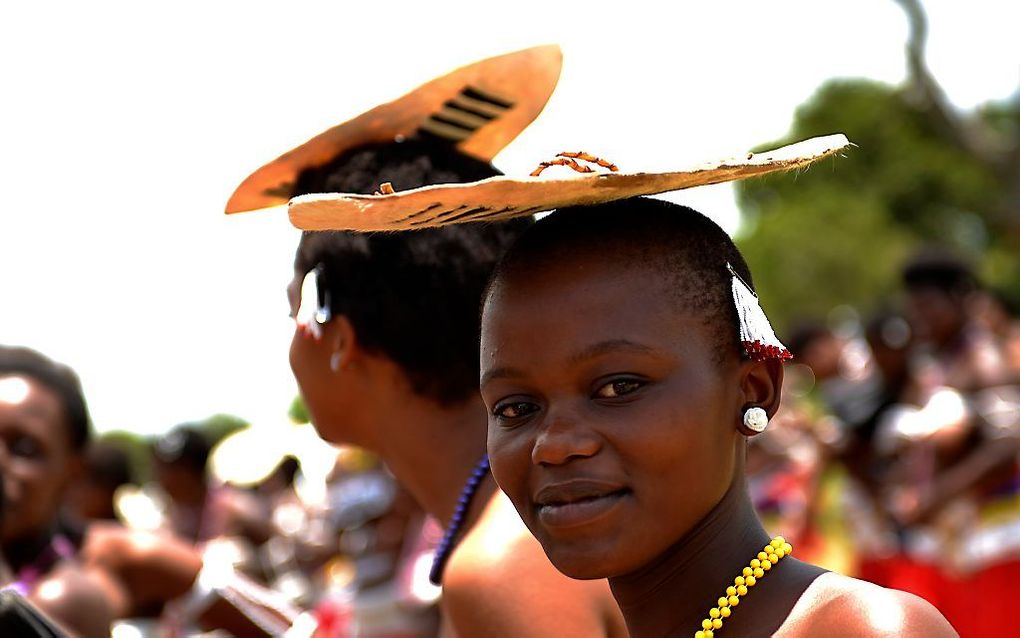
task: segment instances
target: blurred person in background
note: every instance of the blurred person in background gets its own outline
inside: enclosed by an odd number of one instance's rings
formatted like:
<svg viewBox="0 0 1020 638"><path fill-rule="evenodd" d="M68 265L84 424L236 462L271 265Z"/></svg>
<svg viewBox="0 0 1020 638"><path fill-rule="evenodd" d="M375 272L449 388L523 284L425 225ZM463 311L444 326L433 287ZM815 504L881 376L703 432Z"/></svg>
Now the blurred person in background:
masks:
<svg viewBox="0 0 1020 638"><path fill-rule="evenodd" d="M866 322L864 332L870 355L870 369L878 389L875 402L870 402L868 414L858 422L845 424L843 441L832 457L847 470L847 480L841 495L841 503L845 513L844 519L854 548L857 576L884 586L890 585L890 570L894 569L900 550L898 525L886 506L885 499L890 470L896 457L878 450L875 438L878 427L889 411L900 405L909 382L909 365L912 337L909 324L899 311L885 309L877 312Z"/></svg>
<svg viewBox="0 0 1020 638"><path fill-rule="evenodd" d="M103 560L78 556L77 546L67 537L67 526L60 518L69 485L81 474L82 456L90 437L90 419L77 375L69 368L27 348L0 346L0 464L5 510L0 527L0 546L11 571L2 585L16 591L75 636L109 636L113 619L138 613L157 614L166 601L187 591L186 580L174 579L176 572L195 564L191 550L173 538L138 534L112 522L94 522L85 530L84 547L103 545L92 552ZM107 569L101 562L126 561L131 564L124 570ZM130 561L129 547L143 548L142 560ZM228 627L251 627L251 623L222 623ZM121 542L104 544L103 539L111 534Z"/></svg>
<svg viewBox="0 0 1020 638"><path fill-rule="evenodd" d="M371 626L373 634L400 635L406 631L407 615L415 616L414 624L424 634L434 634L438 627L438 609L432 604L438 597L439 589L421 582L423 561L430 557L442 532L432 518L428 517L412 496L373 453L348 447L339 457L329 480L329 518L339 537L339 558L332 566L333 574L340 572L346 582L335 582L326 599L344 601L356 595L357 617L338 618L342 605L323 605L323 630L331 630L333 635L346 635L340 628L345 622L350 633ZM414 595L419 604L406 604L403 613L392 613L393 590L405 592L421 591Z"/></svg>
<svg viewBox="0 0 1020 638"><path fill-rule="evenodd" d="M109 602L93 577L77 563L75 545L62 533L60 517L61 505L68 486L82 463L81 455L90 437L90 420L79 380L71 369L27 348L0 346L0 472L3 482L5 510L0 529L0 546L11 569L10 581L4 584L22 594L65 627L83 636L105 636L109 634L112 612Z"/></svg>
<svg viewBox="0 0 1020 638"><path fill-rule="evenodd" d="M152 449L156 479L168 498L166 505L166 524L178 536L196 543L205 543L223 537L241 537L258 546L270 537L271 531L267 511L257 498L238 489L212 481L207 467L211 445L204 435L196 429L185 425L177 427L155 441Z"/></svg>
<svg viewBox="0 0 1020 638"><path fill-rule="evenodd" d="M908 377L897 405L888 408L877 423L874 443L878 455L892 460L884 487L885 506L899 527L901 554L886 575L889 585L922 595L936 605L963 635L996 635L1009 626L1009 588L1011 575L1020 565L1020 500L1017 489L1017 455L1020 450L1020 404L1001 342L975 318L973 301L980 287L969 265L945 251L928 249L918 254L903 269L907 316L916 340L910 353Z"/></svg>
<svg viewBox="0 0 1020 638"><path fill-rule="evenodd" d="M979 327L993 337L999 345L1011 384L1020 383L1020 314L1015 303L1004 294L995 290L985 289L979 291L975 296L972 308L975 321Z"/></svg>
<svg viewBox="0 0 1020 638"><path fill-rule="evenodd" d="M83 528L93 521L118 521L115 499L118 488L134 483L129 456L123 448L108 442L97 441L92 443L83 454L82 475L70 485L65 501L65 509L73 523Z"/></svg>

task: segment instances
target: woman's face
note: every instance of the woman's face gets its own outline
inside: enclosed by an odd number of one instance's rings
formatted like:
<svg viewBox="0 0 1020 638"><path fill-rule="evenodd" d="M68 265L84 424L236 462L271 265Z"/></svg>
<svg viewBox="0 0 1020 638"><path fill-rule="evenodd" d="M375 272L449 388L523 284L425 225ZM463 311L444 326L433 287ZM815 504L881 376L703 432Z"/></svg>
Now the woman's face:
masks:
<svg viewBox="0 0 1020 638"><path fill-rule="evenodd" d="M52 522L58 511L72 463L77 457L70 443L62 404L56 393L28 377L10 375L0 377L0 475L2 479L5 499L2 524L0 528L0 540L7 542L43 531Z"/></svg>
<svg viewBox="0 0 1020 638"><path fill-rule="evenodd" d="M312 421L319 430L320 435L331 442L335 437L326 436L329 428L319 425L329 422L329 409L331 394L329 381L332 375L329 365L329 352L322 337L313 338L308 331L295 323L295 329L290 350L290 363L304 401ZM306 273L295 271L294 277L286 289L291 316L296 318L300 307L302 282Z"/></svg>
<svg viewBox="0 0 1020 638"><path fill-rule="evenodd" d="M602 258L569 258L531 277L518 276L493 288L483 312L481 352L482 394L489 412L488 445L493 474L557 569L574 578L597 578L624 575L651 562L678 540L718 502L731 484L743 397L738 383L738 358L721 356L701 315L685 311L653 268L615 266Z"/></svg>
<svg viewBox="0 0 1020 638"><path fill-rule="evenodd" d="M357 369L333 369L330 358L342 348L350 348L353 335L343 335L345 317L336 317L318 327L320 334L314 337L308 329L296 324L289 355L290 364L309 415L319 435L325 440L335 444L346 443L374 447L373 432L365 415L372 399L366 392L365 379L360 376ZM296 318L301 301L301 288L306 272L296 272L288 287L287 294L292 316Z"/></svg>

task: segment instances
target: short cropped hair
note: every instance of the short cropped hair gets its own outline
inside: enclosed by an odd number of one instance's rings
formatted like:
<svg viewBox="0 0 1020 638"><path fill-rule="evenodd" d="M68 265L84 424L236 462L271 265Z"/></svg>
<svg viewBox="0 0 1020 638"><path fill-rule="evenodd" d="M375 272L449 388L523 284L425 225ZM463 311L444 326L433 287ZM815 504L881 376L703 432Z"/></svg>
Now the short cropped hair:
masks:
<svg viewBox="0 0 1020 638"><path fill-rule="evenodd" d="M25 376L46 387L56 394L62 406L65 417L65 424L72 448L76 451L83 450L90 439L91 421L79 378L71 368L55 361L32 349L24 347L0 346L0 376Z"/></svg>
<svg viewBox="0 0 1020 638"><path fill-rule="evenodd" d="M303 274L320 267L320 295L328 299L333 316L344 315L353 325L359 344L398 363L416 393L445 405L456 403L477 392L478 364L478 311L485 282L504 251L530 221L520 220L501 224L467 224L399 233L304 232L295 259L295 270ZM401 142L366 146L349 151L324 167L304 172L297 181L299 194L315 192L373 193L384 182L390 182L397 191L433 184L468 182L500 174L491 164L462 154L446 142L429 139L411 139Z"/></svg>
<svg viewBox="0 0 1020 638"><path fill-rule="evenodd" d="M726 267L728 262L753 291L753 281L745 260L729 236L714 222L691 208L664 201L646 198L631 198L610 203L560 209L538 222L521 236L497 268L491 286L521 273L533 273L540 269L553 266L566 257L595 255L601 261L610 260L650 269L661 276L670 295L685 309L699 314L710 331L720 362L732 354L744 358L739 332L738 318L731 291L731 275Z"/></svg>

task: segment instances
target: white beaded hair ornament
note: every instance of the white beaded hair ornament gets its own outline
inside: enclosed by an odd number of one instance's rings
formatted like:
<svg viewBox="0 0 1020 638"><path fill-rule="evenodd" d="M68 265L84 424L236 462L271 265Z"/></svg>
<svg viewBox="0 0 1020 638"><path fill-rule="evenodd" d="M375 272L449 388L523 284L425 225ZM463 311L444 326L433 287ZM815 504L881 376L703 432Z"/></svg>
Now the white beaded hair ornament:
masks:
<svg viewBox="0 0 1020 638"><path fill-rule="evenodd" d="M738 317L741 344L746 355L752 360L761 361L772 359L787 360L792 358L792 354L778 338L759 303L758 297L737 273L728 262L726 266L731 276L731 286L733 299Z"/></svg>
<svg viewBox="0 0 1020 638"><path fill-rule="evenodd" d="M326 323L332 318L328 300L328 292L324 295L320 295L319 287L321 270L321 266L316 266L305 275L302 282L299 305L295 318L298 328L315 339L321 338L321 325Z"/></svg>

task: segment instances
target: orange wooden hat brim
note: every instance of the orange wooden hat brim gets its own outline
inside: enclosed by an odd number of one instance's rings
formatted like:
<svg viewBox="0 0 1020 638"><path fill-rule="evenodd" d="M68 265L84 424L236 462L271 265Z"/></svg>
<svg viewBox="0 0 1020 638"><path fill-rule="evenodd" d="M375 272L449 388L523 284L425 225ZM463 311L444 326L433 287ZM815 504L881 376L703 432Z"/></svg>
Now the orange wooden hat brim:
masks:
<svg viewBox="0 0 1020 638"><path fill-rule="evenodd" d="M244 180L229 199L225 212L231 214L285 204L293 194L292 188L297 177L303 170L328 163L346 150L367 144L391 141L401 136L408 137L423 129L453 141L461 152L488 162L532 122L543 109L557 84L562 64L562 53L557 45L545 45L491 58L466 66L433 80L396 100L382 105L324 132L260 168Z"/></svg>
<svg viewBox="0 0 1020 638"><path fill-rule="evenodd" d="M398 231L477 221L497 221L570 206L597 204L636 196L649 195L801 168L847 148L851 144L843 134L835 134L811 139L772 150L708 164L682 171L662 173L620 173L586 174L563 178L532 177L524 178L495 177L473 183L436 185L383 195L360 195L335 193L305 195L292 199L289 206L290 221L298 228L308 230Z"/></svg>

